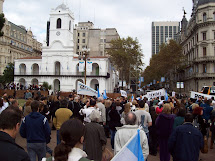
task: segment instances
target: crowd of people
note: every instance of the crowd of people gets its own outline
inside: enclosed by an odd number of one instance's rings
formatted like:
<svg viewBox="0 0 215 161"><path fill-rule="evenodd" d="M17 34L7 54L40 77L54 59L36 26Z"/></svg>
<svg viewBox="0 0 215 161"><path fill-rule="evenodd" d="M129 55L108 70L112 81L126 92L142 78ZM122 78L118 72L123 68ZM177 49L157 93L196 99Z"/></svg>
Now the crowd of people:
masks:
<svg viewBox="0 0 215 161"><path fill-rule="evenodd" d="M211 141L209 143L212 150L215 138L215 100L199 97L197 100L189 98L179 100L174 97L170 97L165 100L163 96L159 98L148 99L141 96L137 99L120 97L115 99L109 98L105 100L101 97L88 97L80 96L76 94L65 97L54 95L48 97L38 94L32 98L32 96L26 97L26 101L23 107L19 107L18 101L5 93L0 100L0 153L1 159L10 161L14 160L21 161L36 161L36 157L40 161L50 160L61 161L83 161L92 160L99 161L103 160L103 154L106 150L107 138L111 140L112 153L115 155L120 151L137 132L138 128L140 131L140 142L144 159L147 160L149 154L157 156L159 150L160 161L170 161L171 155L174 161L198 161L200 150L206 154L207 139ZM18 132L21 136L27 140L27 153L18 145L14 141ZM53 150L46 145L51 141L51 134L52 130L56 130L56 141L57 145ZM47 153L50 154L50 158L45 158ZM7 149L14 149L12 151Z"/></svg>
<svg viewBox="0 0 215 161"><path fill-rule="evenodd" d="M32 84L28 84L24 85L20 83L15 83L11 82L13 83L9 83L3 86L5 87L2 88L12 90L28 90L26 89L33 90L42 90L40 91L45 90L47 90L42 86L44 85Z"/></svg>

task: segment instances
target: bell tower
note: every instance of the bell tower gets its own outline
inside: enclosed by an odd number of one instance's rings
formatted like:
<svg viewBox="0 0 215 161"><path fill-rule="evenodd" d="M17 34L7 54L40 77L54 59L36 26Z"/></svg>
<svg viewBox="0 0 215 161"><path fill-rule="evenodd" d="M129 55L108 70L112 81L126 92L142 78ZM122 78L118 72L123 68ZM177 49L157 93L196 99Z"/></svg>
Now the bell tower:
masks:
<svg viewBox="0 0 215 161"><path fill-rule="evenodd" d="M56 9L52 9L51 14L50 12L50 17L49 36L49 45L51 46L55 44L55 42L57 42L61 43L64 47L69 48L74 46L73 37L73 36L74 16L69 9L65 4L60 4Z"/></svg>
<svg viewBox="0 0 215 161"><path fill-rule="evenodd" d="M4 0L0 0L0 13L3 13L3 6Z"/></svg>

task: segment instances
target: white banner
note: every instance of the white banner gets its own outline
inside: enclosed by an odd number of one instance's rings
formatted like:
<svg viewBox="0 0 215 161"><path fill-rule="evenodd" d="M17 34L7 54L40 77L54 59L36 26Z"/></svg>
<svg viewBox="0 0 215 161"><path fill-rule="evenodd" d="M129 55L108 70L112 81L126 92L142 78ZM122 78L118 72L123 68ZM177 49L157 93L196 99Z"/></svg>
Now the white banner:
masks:
<svg viewBox="0 0 215 161"><path fill-rule="evenodd" d="M77 87L77 94L85 95L92 96L97 96L97 91L93 89L92 88L87 86L79 81L78 80Z"/></svg>
<svg viewBox="0 0 215 161"><path fill-rule="evenodd" d="M85 66L85 62L84 61L80 61L79 64L79 72L84 72L85 68L84 70Z"/></svg>
<svg viewBox="0 0 215 161"><path fill-rule="evenodd" d="M92 62L89 62L88 60L87 65L87 72L92 72Z"/></svg>
<svg viewBox="0 0 215 161"><path fill-rule="evenodd" d="M203 96L205 99L205 97L211 99L213 97L215 97L215 96L211 95L209 95L197 92L190 91L190 98L192 98L196 99L200 96Z"/></svg>
<svg viewBox="0 0 215 161"><path fill-rule="evenodd" d="M165 89L160 89L160 90L149 92L147 92L146 97L149 99L157 97L165 96L165 91L166 93Z"/></svg>
<svg viewBox="0 0 215 161"><path fill-rule="evenodd" d="M123 90L120 90L121 96L126 97L127 97L127 92Z"/></svg>

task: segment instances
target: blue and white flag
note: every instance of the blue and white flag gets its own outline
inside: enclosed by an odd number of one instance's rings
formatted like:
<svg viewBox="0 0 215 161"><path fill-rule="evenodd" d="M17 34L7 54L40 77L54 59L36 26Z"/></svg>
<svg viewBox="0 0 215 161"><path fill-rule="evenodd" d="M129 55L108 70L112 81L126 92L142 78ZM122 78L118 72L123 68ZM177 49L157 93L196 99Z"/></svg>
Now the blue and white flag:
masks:
<svg viewBox="0 0 215 161"><path fill-rule="evenodd" d="M105 88L103 95L103 99L107 99L106 89Z"/></svg>
<svg viewBox="0 0 215 161"><path fill-rule="evenodd" d="M100 96L99 88L97 86L97 91L98 93L97 98L101 97Z"/></svg>
<svg viewBox="0 0 215 161"><path fill-rule="evenodd" d="M144 157L143 155L141 146L140 141L140 130L138 130L136 135L133 136L125 145L115 156L111 161L144 161Z"/></svg>
<svg viewBox="0 0 215 161"><path fill-rule="evenodd" d="M132 103L134 101L134 97L132 93L131 100L132 98Z"/></svg>
<svg viewBox="0 0 215 161"><path fill-rule="evenodd" d="M166 90L165 95L165 101L169 100L168 99L168 95Z"/></svg>

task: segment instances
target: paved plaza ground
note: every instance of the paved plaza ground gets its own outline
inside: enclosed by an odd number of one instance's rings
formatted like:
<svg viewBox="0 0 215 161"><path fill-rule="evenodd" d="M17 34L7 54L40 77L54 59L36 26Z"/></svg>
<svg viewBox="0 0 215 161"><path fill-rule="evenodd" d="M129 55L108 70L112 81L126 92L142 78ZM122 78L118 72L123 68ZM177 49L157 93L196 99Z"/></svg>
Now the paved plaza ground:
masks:
<svg viewBox="0 0 215 161"><path fill-rule="evenodd" d="M204 161L215 161L215 145L213 150L209 149L209 152L206 154L202 154L201 152L200 156L201 160ZM52 130L51 133L51 139L52 137L51 142L47 145L53 150L55 148L56 144L56 130ZM23 147L27 152L26 147L26 139L24 139L18 134L16 139L16 143L17 143ZM159 161L159 154L156 156L149 155L148 160L149 161ZM110 139L108 139L107 146L107 148L111 151ZM47 154L47 158L49 155L50 154Z"/></svg>

